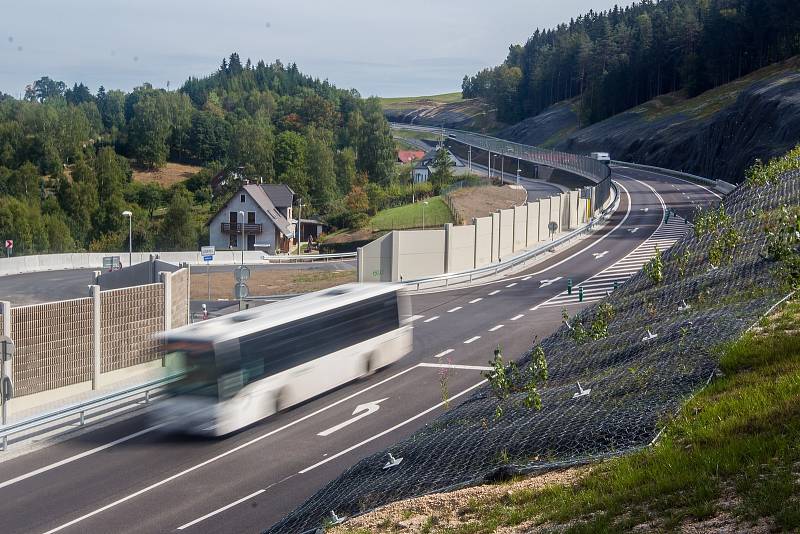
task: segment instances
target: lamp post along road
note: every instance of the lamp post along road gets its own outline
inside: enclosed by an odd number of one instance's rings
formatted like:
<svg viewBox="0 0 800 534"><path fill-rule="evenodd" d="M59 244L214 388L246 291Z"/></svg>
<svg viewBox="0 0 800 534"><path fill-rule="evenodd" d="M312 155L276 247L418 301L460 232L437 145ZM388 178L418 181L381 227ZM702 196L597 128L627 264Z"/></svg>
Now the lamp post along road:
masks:
<svg viewBox="0 0 800 534"><path fill-rule="evenodd" d="M129 267L132 266L132 212L128 210L122 212L122 215L129 219Z"/></svg>
<svg viewBox="0 0 800 534"><path fill-rule="evenodd" d="M422 228L424 231L425 227L425 207L429 205L428 201L424 201L423 203L422 212Z"/></svg>
<svg viewBox="0 0 800 534"><path fill-rule="evenodd" d="M298 199L298 206L297 229L297 239L298 257L301 253L301 227L302 205L303 207L302 199Z"/></svg>

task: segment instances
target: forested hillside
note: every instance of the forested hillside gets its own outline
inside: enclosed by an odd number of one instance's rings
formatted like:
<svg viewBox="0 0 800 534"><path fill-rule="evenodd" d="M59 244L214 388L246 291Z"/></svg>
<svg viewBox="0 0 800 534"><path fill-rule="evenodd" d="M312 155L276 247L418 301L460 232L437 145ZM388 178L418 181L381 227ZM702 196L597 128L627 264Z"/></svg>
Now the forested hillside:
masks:
<svg viewBox="0 0 800 534"><path fill-rule="evenodd" d="M345 91L301 73L295 64L242 62L235 52L210 77L189 79L179 90L156 89L146 83L129 93L100 87L95 93L81 83L70 86L45 76L29 86L22 101L0 94L0 239L15 239L15 252L24 253L82 250L116 250L126 246L127 222L120 214L125 209L133 210L135 249L193 249L204 241L205 221L231 191L213 196L208 180L221 169L239 169L244 176L289 184L316 213L335 215L346 211L346 197L354 187L360 196L367 185L374 191L389 187L395 179L394 145L378 99L361 99L356 91ZM200 164L205 168L186 182L166 189L154 183L142 184L131 180L132 168L157 168L169 161Z"/></svg>
<svg viewBox="0 0 800 534"><path fill-rule="evenodd" d="M593 11L554 29L537 29L525 45L512 45L504 64L464 78L462 88L464 98L480 97L494 103L500 120L510 123L535 115L558 102L574 98L582 125L594 123L650 100L656 96L684 89L691 97L731 81L755 70L800 53L800 2L793 0L643 0L630 6L599 13Z"/></svg>

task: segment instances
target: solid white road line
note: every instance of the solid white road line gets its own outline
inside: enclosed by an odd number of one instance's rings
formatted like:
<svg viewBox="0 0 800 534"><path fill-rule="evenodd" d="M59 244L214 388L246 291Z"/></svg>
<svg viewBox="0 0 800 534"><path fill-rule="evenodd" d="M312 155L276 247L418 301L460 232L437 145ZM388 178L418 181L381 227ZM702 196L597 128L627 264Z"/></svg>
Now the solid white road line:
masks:
<svg viewBox="0 0 800 534"><path fill-rule="evenodd" d="M437 315L423 321L424 323L428 323L433 321L439 318L440 316Z"/></svg>
<svg viewBox="0 0 800 534"><path fill-rule="evenodd" d="M503 328L504 325L502 324L495 326L488 330L491 332L497 331L498 330L502 328Z"/></svg>
<svg viewBox="0 0 800 534"><path fill-rule="evenodd" d="M448 309L448 313L453 313L457 311L462 309L462 307L460 306L458 306L453 308L449 310Z"/></svg>
<svg viewBox="0 0 800 534"><path fill-rule="evenodd" d="M501 292L501 290L494 290L487 295L492 296L493 296Z"/></svg>
<svg viewBox="0 0 800 534"><path fill-rule="evenodd" d="M525 314L518 314L510 319L511 321L515 321L525 316L523 315Z"/></svg>
<svg viewBox="0 0 800 534"><path fill-rule="evenodd" d="M454 352L454 349L448 349L446 350L435 355L434 354L434 358L440 358L453 352Z"/></svg>
<svg viewBox="0 0 800 534"><path fill-rule="evenodd" d="M117 445L136 438L156 430L166 423L152 426L142 430L89 450L80 453L14 478L0 483L0 489L7 487L22 481L78 460L102 451Z"/></svg>
<svg viewBox="0 0 800 534"><path fill-rule="evenodd" d="M445 402L441 402L424 411L379 433L372 436L335 454L330 456L323 460L300 471L299 474L304 474L324 464L333 460L385 435L390 433L399 428L419 418L424 416L440 407L444 406ZM485 383L483 380L470 387L450 397L448 403L466 394Z"/></svg>
<svg viewBox="0 0 800 534"><path fill-rule="evenodd" d="M201 517L183 525L179 527L178 526L178 530L183 530L194 525L235 506L265 492L265 489L261 489L255 492L229 504L211 512Z"/></svg>
<svg viewBox="0 0 800 534"><path fill-rule="evenodd" d="M350 395L280 427L250 440L235 447L179 472L119 499L81 516L48 531L43 534L53 534L117 506L159 487L237 452L291 427L347 401L417 368L420 364L417 364Z"/></svg>
<svg viewBox="0 0 800 534"><path fill-rule="evenodd" d="M629 217L631 212L631 200L629 191L620 183L616 181L613 182L622 189L628 199L628 202L626 212L623 218L615 227L595 241L591 243L587 246L564 259L546 268L532 274L535 276L550 270L568 261L592 248L601 242L624 224Z"/></svg>
<svg viewBox="0 0 800 534"><path fill-rule="evenodd" d="M433 368L457 369L470 370L474 370L489 371L493 369L492 367L486 366L465 365L453 364L445 364L423 363L419 363L420 367Z"/></svg>
<svg viewBox="0 0 800 534"><path fill-rule="evenodd" d="M465 344L470 344L477 340L481 338L481 336L475 336L463 342Z"/></svg>
<svg viewBox="0 0 800 534"><path fill-rule="evenodd" d="M479 298L481 297L474 299L470 301L469 300L469 304L473 304L478 302L482 300L483 300L483 298Z"/></svg>

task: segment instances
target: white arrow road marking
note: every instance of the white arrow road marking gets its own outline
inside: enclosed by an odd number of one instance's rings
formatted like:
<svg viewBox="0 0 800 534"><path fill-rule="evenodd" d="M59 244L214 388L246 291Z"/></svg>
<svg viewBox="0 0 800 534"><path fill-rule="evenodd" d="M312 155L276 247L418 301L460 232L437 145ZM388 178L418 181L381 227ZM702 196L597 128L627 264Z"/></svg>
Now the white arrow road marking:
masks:
<svg viewBox="0 0 800 534"><path fill-rule="evenodd" d="M319 436L327 436L340 430L373 413L377 412L380 408L379 404L389 399L387 398L358 405L353 412L354 417L337 425L317 434Z"/></svg>
<svg viewBox="0 0 800 534"><path fill-rule="evenodd" d="M636 233L639 229L637 226L636 228L630 229L629 232L632 233Z"/></svg>
<svg viewBox="0 0 800 534"><path fill-rule="evenodd" d="M556 278L548 280L544 280L540 281L540 288L542 288L550 285L557 281L561 280L563 278L561 277L556 277Z"/></svg>
<svg viewBox="0 0 800 534"><path fill-rule="evenodd" d="M428 323L433 321L439 318L441 316L434 316L422 322L427 323Z"/></svg>
<svg viewBox="0 0 800 534"><path fill-rule="evenodd" d="M607 255L609 251L606 250L601 253L593 253L593 255L595 258L596 259L600 259Z"/></svg>
<svg viewBox="0 0 800 534"><path fill-rule="evenodd" d="M446 350L435 355L434 354L434 358L440 358L444 356L453 352L454 352L454 349L448 349Z"/></svg>

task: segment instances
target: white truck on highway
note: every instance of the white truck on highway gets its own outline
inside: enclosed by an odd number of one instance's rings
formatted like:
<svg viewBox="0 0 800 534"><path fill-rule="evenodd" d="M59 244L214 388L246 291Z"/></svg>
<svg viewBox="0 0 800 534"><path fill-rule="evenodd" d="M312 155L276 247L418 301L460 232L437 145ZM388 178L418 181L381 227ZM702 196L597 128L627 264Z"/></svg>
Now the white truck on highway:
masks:
<svg viewBox="0 0 800 534"><path fill-rule="evenodd" d="M591 152L590 154L590 158L603 162L608 163L612 160L611 159L610 154L606 152Z"/></svg>

